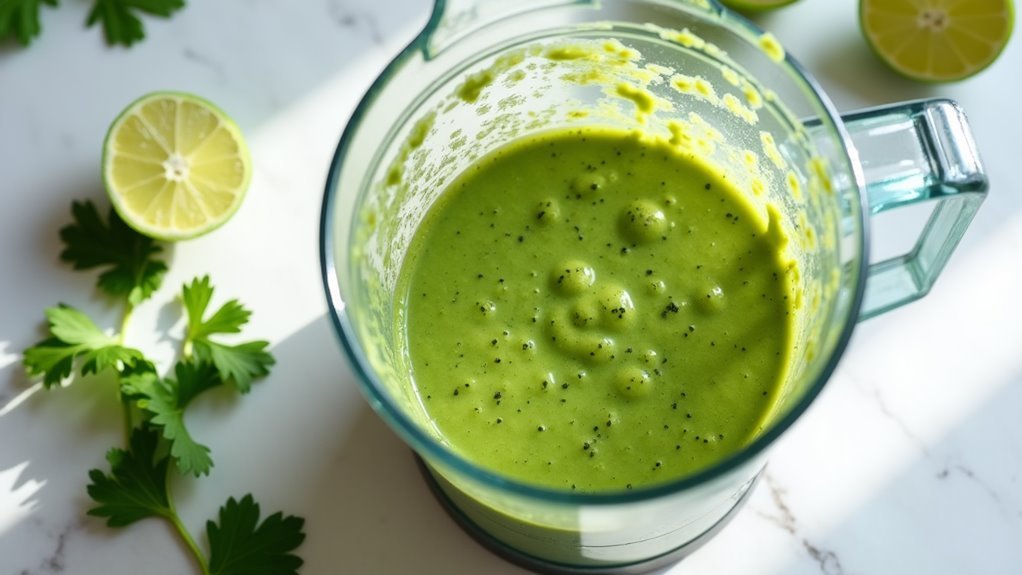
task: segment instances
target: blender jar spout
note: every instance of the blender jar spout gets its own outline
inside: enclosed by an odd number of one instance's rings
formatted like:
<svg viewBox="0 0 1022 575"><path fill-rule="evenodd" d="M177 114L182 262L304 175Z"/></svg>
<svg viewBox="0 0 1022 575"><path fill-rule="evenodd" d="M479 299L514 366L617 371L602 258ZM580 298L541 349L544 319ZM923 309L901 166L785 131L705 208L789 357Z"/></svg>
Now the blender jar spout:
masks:
<svg viewBox="0 0 1022 575"><path fill-rule="evenodd" d="M590 5L597 8L600 0L436 0L432 14L423 33L423 55L426 60L431 60L461 39L496 22L521 14L550 7L573 5Z"/></svg>

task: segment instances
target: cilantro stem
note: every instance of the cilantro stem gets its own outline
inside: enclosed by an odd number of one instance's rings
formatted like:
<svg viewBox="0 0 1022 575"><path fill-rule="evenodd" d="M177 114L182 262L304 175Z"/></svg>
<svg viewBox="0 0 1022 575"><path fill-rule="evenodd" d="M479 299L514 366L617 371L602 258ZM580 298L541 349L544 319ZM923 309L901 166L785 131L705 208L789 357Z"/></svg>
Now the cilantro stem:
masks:
<svg viewBox="0 0 1022 575"><path fill-rule="evenodd" d="M181 521L176 509L171 492L168 486L167 493L168 505L171 513L165 517L173 525L181 539L191 552L199 568L202 575L211 575L208 567L205 556L194 539ZM168 471L174 466L168 466Z"/></svg>
<svg viewBox="0 0 1022 575"><path fill-rule="evenodd" d="M118 396L122 404L123 422L123 427L125 439L125 446L130 445L130 441L134 427L131 402L120 392L120 386L118 386ZM119 345L124 346L126 339L127 328L133 314L135 306L129 301L125 303L124 313L123 314L119 333L117 337Z"/></svg>
<svg viewBox="0 0 1022 575"><path fill-rule="evenodd" d="M131 409L130 401L122 395L121 398L123 416L124 432L126 441L126 445L130 445L130 440L134 427L133 419Z"/></svg>
<svg viewBox="0 0 1022 575"><path fill-rule="evenodd" d="M134 311L134 305L128 302L125 307L118 336L118 344L123 346L125 344L127 328Z"/></svg>

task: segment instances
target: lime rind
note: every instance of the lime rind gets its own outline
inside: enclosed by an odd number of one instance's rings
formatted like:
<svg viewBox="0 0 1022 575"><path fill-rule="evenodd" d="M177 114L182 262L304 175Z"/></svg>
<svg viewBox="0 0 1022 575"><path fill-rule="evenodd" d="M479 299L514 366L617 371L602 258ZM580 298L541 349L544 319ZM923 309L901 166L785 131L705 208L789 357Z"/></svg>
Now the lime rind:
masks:
<svg viewBox="0 0 1022 575"><path fill-rule="evenodd" d="M772 10L793 4L799 0L719 0L720 3L729 8L744 12L760 12Z"/></svg>
<svg viewBox="0 0 1022 575"><path fill-rule="evenodd" d="M114 209L125 223L142 234L162 241L179 241L202 236L224 225L238 210L246 195L251 182L252 170L251 154L241 130L226 112L208 100L190 93L174 91L157 91L141 96L128 105L113 121L104 138L102 158L104 184ZM143 108L153 102L173 100L179 113L182 104L190 104L209 112L217 120L216 129L223 129L231 138L236 146L236 159L240 164L242 173L241 181L231 187L233 198L229 205L217 213L215 217L207 219L202 225L184 228L149 224L135 211L129 208L124 200L124 193L114 182L114 161L118 156L127 157L132 155L115 149L114 140L129 119L140 117Z"/></svg>

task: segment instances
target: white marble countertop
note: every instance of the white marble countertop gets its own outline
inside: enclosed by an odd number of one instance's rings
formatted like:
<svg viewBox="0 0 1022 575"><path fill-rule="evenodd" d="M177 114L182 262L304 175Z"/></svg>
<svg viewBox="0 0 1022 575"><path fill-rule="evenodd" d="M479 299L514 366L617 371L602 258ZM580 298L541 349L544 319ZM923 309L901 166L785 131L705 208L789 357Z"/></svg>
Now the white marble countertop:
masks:
<svg viewBox="0 0 1022 575"><path fill-rule="evenodd" d="M318 271L318 214L328 162L348 115L376 73L424 24L429 0L309 0L298 2L222 0L192 3L171 21L147 20L148 40L130 50L106 48L97 29L83 29L89 3L70 1L43 11L43 36L26 51L9 42L0 44L0 422L0 574L191 574L190 558L162 522L144 521L128 529L112 530L85 514L87 469L105 466L104 452L120 442L120 417L113 389L79 386L37 393L23 374L19 353L42 336L42 310L60 301L78 305L112 327L117 316L93 290L95 274L72 271L59 261L58 227L68 221L70 201L89 198L106 205L99 172L101 142L110 121L130 100L152 89L178 89L202 94L228 110L246 132L256 160L249 199L229 225L206 237L174 247L170 272L155 300L139 309L127 341L169 359L175 341L158 333L180 328L177 310L168 302L184 280L210 272L221 297L239 297L255 311L249 333L270 340L278 362L272 374L240 402L216 395L193 408L189 423L213 451L216 466L209 477L175 484L179 509L194 535L228 496L253 492L266 513L277 509L307 518L303 573L521 573L477 546L453 525L427 492L407 450L363 402L329 324ZM720 536L668 574L1022 573L1022 192L1018 144L1022 131L1022 39L1016 37L996 65L974 79L953 86L928 86L899 79L883 67L860 39L854 0L806 0L760 20L814 73L842 111L920 96L948 96L960 101L968 113L992 182L991 194L937 286L926 299L861 325L836 374L807 414L775 445L767 474L740 515ZM890 251L913 234L902 223L878 220L876 242Z"/></svg>

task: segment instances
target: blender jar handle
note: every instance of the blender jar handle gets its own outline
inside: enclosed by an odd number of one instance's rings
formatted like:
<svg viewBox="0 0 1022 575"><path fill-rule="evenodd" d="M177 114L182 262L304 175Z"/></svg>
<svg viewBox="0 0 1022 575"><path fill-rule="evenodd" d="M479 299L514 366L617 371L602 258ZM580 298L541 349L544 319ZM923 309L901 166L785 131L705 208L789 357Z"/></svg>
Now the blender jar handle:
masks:
<svg viewBox="0 0 1022 575"><path fill-rule="evenodd" d="M944 267L986 195L988 184L964 111L952 100L932 99L887 106L853 113L842 117L858 153L865 178L865 190L871 215L928 200L938 201L914 247L908 253L869 265L864 299L859 316L860 322L920 298L928 292Z"/></svg>

